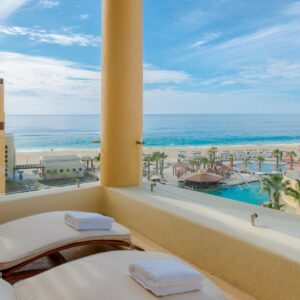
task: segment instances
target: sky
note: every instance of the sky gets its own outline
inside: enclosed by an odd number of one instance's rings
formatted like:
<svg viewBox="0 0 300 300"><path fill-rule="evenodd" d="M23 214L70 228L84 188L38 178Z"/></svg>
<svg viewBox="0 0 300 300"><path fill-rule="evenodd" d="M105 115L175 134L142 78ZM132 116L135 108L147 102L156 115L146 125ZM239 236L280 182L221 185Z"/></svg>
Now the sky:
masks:
<svg viewBox="0 0 300 300"><path fill-rule="evenodd" d="M145 114L194 113L295 113L300 112L300 1L288 0L144 0L144 110ZM101 0L0 0L0 75L5 81L5 109L7 114L98 114L100 110L101 46Z"/></svg>

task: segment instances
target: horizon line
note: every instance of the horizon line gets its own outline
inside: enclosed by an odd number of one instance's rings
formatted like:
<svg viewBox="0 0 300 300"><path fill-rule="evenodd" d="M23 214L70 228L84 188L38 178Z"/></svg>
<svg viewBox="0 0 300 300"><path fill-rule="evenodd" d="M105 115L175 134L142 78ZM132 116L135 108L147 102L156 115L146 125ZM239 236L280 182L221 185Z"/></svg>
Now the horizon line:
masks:
<svg viewBox="0 0 300 300"><path fill-rule="evenodd" d="M278 113L242 113L236 112L238 113L144 113L143 116L156 115L167 115L171 116L178 115L299 115L300 113L300 112ZM53 114L41 114L35 113L33 114L6 114L6 116L101 116L101 114L94 114L88 113L84 114L80 113L70 114L66 113L66 114L61 113Z"/></svg>

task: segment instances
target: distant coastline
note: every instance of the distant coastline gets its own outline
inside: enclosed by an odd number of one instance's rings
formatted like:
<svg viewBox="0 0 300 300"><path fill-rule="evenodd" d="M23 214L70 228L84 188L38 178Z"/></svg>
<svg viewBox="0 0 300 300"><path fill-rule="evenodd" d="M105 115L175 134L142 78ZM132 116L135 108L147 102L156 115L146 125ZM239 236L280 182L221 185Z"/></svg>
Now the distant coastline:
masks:
<svg viewBox="0 0 300 300"><path fill-rule="evenodd" d="M144 115L144 137L145 147L194 148L203 148L211 146L223 147L230 146L254 146L283 145L287 144L294 145L300 144L300 114L283 114L269 115L261 114L207 115L195 115ZM100 120L99 115L8 115L6 119L6 126L7 132L14 133L17 151L41 151L54 149L58 150L79 149L99 149L99 145L92 142L100 139Z"/></svg>
<svg viewBox="0 0 300 300"><path fill-rule="evenodd" d="M76 155L95 157L99 152L101 148L96 148L92 149L88 148L72 148L66 149L52 148L54 149L36 150L23 150L21 151L17 149L16 156L17 164L34 163L39 163L40 156L45 155L63 155L78 154ZM300 143L292 144L288 144L279 144L257 145L254 144L250 145L233 145L217 146L219 151L234 151L238 150L247 151L247 150L258 151L270 150L271 151L277 148L285 152L286 151L294 150L298 154L297 159L300 159ZM167 146L159 147L143 147L143 153L148 154L152 153L156 151L163 152L168 155L168 160L175 162L177 160L179 151L186 151L186 156L191 157L194 151L201 151L204 155L211 146L192 147L188 146L180 147L182 146Z"/></svg>

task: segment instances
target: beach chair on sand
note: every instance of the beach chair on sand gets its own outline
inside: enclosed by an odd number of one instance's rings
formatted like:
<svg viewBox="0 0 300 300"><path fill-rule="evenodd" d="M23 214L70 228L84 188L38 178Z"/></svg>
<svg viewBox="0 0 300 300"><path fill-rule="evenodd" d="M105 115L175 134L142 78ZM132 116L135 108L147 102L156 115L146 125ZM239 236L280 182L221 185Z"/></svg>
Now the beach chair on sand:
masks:
<svg viewBox="0 0 300 300"><path fill-rule="evenodd" d="M20 269L42 257L50 257L53 262L57 265L65 262L64 258L60 253L60 251L80 246L93 245L101 245L103 244L116 246L120 246L132 249L131 234L129 230L114 221L111 230L90 230L78 231L65 224L64 218L65 212L60 210L59 212L49 212L35 215L16 220L0 225L0 272L5 280L13 281L28 277L46 270L45 269L31 270L20 272Z"/></svg>
<svg viewBox="0 0 300 300"><path fill-rule="evenodd" d="M54 268L43 273L16 283L12 285L0 279L0 290L1 300L88 300L97 300L101 299L106 300L153 300L157 299L180 300L222 300L226 299L222 291L212 283L208 278L204 277L201 290L162 297L157 297L139 284L131 277L128 270L131 263L142 260L169 259L178 260L174 257L166 254L151 252L129 251L109 251L111 252L101 253L79 259Z"/></svg>

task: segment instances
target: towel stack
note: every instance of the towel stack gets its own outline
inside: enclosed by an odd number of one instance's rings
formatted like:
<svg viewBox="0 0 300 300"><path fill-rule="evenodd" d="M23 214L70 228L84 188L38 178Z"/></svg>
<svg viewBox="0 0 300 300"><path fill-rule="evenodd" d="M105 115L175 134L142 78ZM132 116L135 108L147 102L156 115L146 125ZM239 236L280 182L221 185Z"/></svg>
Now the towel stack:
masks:
<svg viewBox="0 0 300 300"><path fill-rule="evenodd" d="M182 262L175 260L168 259L164 260L148 260L135 262L129 266L129 272L133 279L134 279L146 289L150 291L157 296L164 296L200 290L202 287L203 277L200 272L197 271Z"/></svg>
<svg viewBox="0 0 300 300"><path fill-rule="evenodd" d="M78 212L74 211L75 212L69 212L65 213L64 220L65 218L65 223L70 226L77 230L111 230L114 219L111 218L97 213L82 212Z"/></svg>

